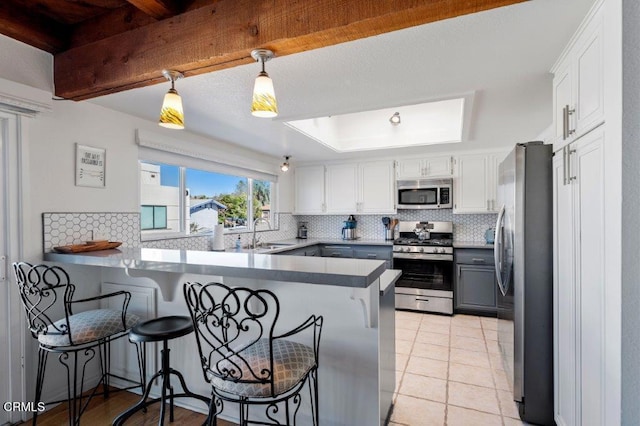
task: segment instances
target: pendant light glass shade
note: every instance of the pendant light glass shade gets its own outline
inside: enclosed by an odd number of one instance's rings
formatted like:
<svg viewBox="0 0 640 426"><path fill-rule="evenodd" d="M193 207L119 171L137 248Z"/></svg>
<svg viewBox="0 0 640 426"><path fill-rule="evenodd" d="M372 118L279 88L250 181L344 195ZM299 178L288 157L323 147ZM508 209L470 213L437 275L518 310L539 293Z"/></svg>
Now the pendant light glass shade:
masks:
<svg viewBox="0 0 640 426"><path fill-rule="evenodd" d="M255 81L252 101L251 112L253 116L264 118L270 118L278 116L278 109L272 80L265 70L265 62L274 56L273 52L265 49L258 49L251 52L252 57L258 61L261 61L262 69Z"/></svg>
<svg viewBox="0 0 640 426"><path fill-rule="evenodd" d="M165 94L159 120L159 125L166 128L175 129L184 129L184 117L182 101L181 97L175 89L174 84L176 79L182 78L182 74L177 72L164 70L163 73L167 79L171 81L172 86L169 91Z"/></svg>

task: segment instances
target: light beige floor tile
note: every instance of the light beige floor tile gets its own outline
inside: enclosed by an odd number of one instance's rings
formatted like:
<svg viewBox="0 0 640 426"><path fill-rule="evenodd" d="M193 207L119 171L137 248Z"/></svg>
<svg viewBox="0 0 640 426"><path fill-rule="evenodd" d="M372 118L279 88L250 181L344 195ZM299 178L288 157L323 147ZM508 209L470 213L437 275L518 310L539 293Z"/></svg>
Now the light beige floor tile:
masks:
<svg viewBox="0 0 640 426"><path fill-rule="evenodd" d="M450 363L449 370L449 380L459 382L481 386L493 389L495 388L491 369L454 363Z"/></svg>
<svg viewBox="0 0 640 426"><path fill-rule="evenodd" d="M444 425L445 417L445 405L440 403L435 402L403 395L399 395L396 401L391 419L394 422L406 425L417 426L431 426Z"/></svg>
<svg viewBox="0 0 640 426"><path fill-rule="evenodd" d="M422 318L422 324L433 324L446 325L446 326L450 325L452 318L453 317L443 315L439 315L425 314Z"/></svg>
<svg viewBox="0 0 640 426"><path fill-rule="evenodd" d="M486 340L486 350L490 353L497 354L501 354L499 345L497 341L490 340Z"/></svg>
<svg viewBox="0 0 640 426"><path fill-rule="evenodd" d="M478 328L467 327L452 325L451 328L451 335L459 336L468 337L479 339L483 339L484 337L482 329Z"/></svg>
<svg viewBox="0 0 640 426"><path fill-rule="evenodd" d="M529 425L528 423L524 422L523 423L520 419L516 419L507 417L503 417L504 425L507 426L524 426Z"/></svg>
<svg viewBox="0 0 640 426"><path fill-rule="evenodd" d="M414 340L416 336L417 330L400 329L396 329L396 340L403 340L412 341Z"/></svg>
<svg viewBox="0 0 640 426"><path fill-rule="evenodd" d="M458 336L452 335L450 344L451 348L463 349L465 350L481 352L485 352L487 351L484 339L477 339L469 337Z"/></svg>
<svg viewBox="0 0 640 426"><path fill-rule="evenodd" d="M430 358L443 361L448 361L449 355L449 348L444 346L415 342L411 353L412 357L413 355L426 358Z"/></svg>
<svg viewBox="0 0 640 426"><path fill-rule="evenodd" d="M476 316L468 315L455 315L451 320L451 324L455 326L469 327L476 328L481 328L480 317Z"/></svg>
<svg viewBox="0 0 640 426"><path fill-rule="evenodd" d="M420 357L415 355L410 357L409 361L405 370L410 373L443 379L447 380L448 362L427 358Z"/></svg>
<svg viewBox="0 0 640 426"><path fill-rule="evenodd" d="M438 324L428 323L422 322L418 332L425 332L441 334L450 335L450 325L446 324Z"/></svg>
<svg viewBox="0 0 640 426"><path fill-rule="evenodd" d="M483 332L485 340L497 341L498 340L498 336L497 331L484 329Z"/></svg>
<svg viewBox="0 0 640 426"><path fill-rule="evenodd" d="M405 372L399 392L402 395L406 395L426 399L433 401L446 403L447 381L445 380L408 373Z"/></svg>
<svg viewBox="0 0 640 426"><path fill-rule="evenodd" d="M502 426L502 420L500 416L495 415L450 405L447 408L447 426Z"/></svg>
<svg viewBox="0 0 640 426"><path fill-rule="evenodd" d="M396 354L396 371L400 372L404 371L407 365L409 358L409 356L404 354Z"/></svg>
<svg viewBox="0 0 640 426"><path fill-rule="evenodd" d="M414 342L402 340L396 340L395 344L396 348L396 353L399 354L409 355L411 352L412 347Z"/></svg>
<svg viewBox="0 0 640 426"><path fill-rule="evenodd" d="M417 319L396 319L395 325L396 329L400 329L417 330L420 326L421 324L421 320Z"/></svg>
<svg viewBox="0 0 640 426"><path fill-rule="evenodd" d="M483 352L472 351L461 349L451 348L450 353L450 361L461 364L470 365L486 368L490 368L489 358L487 354Z"/></svg>
<svg viewBox="0 0 640 426"><path fill-rule="evenodd" d="M510 391L498 390L498 399L500 404L501 410L503 416L512 418L519 419L519 415L517 406L513 398L513 395Z"/></svg>
<svg viewBox="0 0 640 426"><path fill-rule="evenodd" d="M397 393L399 390L401 382L403 375L402 373L397 373L395 376L395 392Z"/></svg>
<svg viewBox="0 0 640 426"><path fill-rule="evenodd" d="M482 317L480 318L481 324L483 329L488 330L497 330L497 326L498 322L496 318Z"/></svg>
<svg viewBox="0 0 640 426"><path fill-rule="evenodd" d="M449 381L448 404L494 414L501 414L496 396L495 391L489 391L485 388L473 385Z"/></svg>
<svg viewBox="0 0 640 426"><path fill-rule="evenodd" d="M396 320L401 319L412 320L417 321L421 321L424 315L424 314L416 312L399 310L396 310Z"/></svg>
<svg viewBox="0 0 640 426"><path fill-rule="evenodd" d="M492 370L504 370L504 366L501 355L497 354L489 353L489 357Z"/></svg>
<svg viewBox="0 0 640 426"><path fill-rule="evenodd" d="M511 391L511 388L506 374L505 371L501 370L492 370L493 372L494 380L496 388L500 390Z"/></svg>
<svg viewBox="0 0 640 426"><path fill-rule="evenodd" d="M388 425L391 426L405 426L403 425L402 424L393 422L389 422Z"/></svg>
<svg viewBox="0 0 640 426"><path fill-rule="evenodd" d="M415 339L416 342L424 343L428 343L443 346L449 346L450 338L448 334L443 334L431 332L418 332Z"/></svg>

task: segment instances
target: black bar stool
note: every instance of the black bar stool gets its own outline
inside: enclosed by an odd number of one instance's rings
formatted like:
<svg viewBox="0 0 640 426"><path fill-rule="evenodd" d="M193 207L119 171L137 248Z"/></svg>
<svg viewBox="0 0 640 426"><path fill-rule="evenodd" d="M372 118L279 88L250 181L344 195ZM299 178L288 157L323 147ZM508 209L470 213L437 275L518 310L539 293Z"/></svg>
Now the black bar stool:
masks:
<svg viewBox="0 0 640 426"><path fill-rule="evenodd" d="M139 410L145 410L150 404L161 402L159 425L164 425L165 405L167 401L167 390L169 394L168 398L170 411L169 422L174 422L174 398L185 397L196 398L210 405L210 398L190 392L182 374L170 366L170 351L168 347L168 341L188 334L195 331L190 317L180 316L166 316L142 322L131 329L129 336L130 341L142 346L142 356L138 360L141 366L141 371L146 372L146 343L163 341L163 347L161 354L161 368L149 381L145 386L142 398L138 403L122 413L113 421L113 425L121 425L131 416ZM162 379L162 390L161 397L153 399L147 401L152 383L157 377ZM179 379L183 392L175 395L169 379L173 373Z"/></svg>

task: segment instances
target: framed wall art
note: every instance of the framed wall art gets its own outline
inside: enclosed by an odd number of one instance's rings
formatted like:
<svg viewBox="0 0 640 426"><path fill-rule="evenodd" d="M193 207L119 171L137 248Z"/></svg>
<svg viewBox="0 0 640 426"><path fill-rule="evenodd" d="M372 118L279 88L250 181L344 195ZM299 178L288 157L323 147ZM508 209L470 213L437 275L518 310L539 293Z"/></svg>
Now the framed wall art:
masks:
<svg viewBox="0 0 640 426"><path fill-rule="evenodd" d="M106 149L91 147L79 144L76 144L76 163L75 186L82 186L104 188L105 184L106 156Z"/></svg>

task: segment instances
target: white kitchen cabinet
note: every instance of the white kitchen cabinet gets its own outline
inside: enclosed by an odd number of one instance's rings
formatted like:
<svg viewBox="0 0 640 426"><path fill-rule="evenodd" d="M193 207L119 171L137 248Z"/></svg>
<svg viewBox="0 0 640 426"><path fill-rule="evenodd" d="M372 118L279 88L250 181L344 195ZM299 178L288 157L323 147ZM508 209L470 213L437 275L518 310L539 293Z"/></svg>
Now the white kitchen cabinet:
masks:
<svg viewBox="0 0 640 426"><path fill-rule="evenodd" d="M305 166L303 167L296 167L294 171L295 192L294 209L295 214L308 214L312 215L325 213L326 209L325 198L325 166Z"/></svg>
<svg viewBox="0 0 640 426"><path fill-rule="evenodd" d="M572 39L562 56L552 70L554 75L553 86L554 134L554 152L570 143L604 122L604 77L603 48L603 19L599 0L593 8Z"/></svg>
<svg viewBox="0 0 640 426"><path fill-rule="evenodd" d="M498 165L504 158L507 152L481 153L460 155L455 159L456 169L453 194L454 202L453 213L459 214L480 213L497 213L499 208L497 201Z"/></svg>
<svg viewBox="0 0 640 426"><path fill-rule="evenodd" d="M395 190L394 167L393 161L372 161L370 162L359 163L358 169L359 183L359 201L358 212L365 214L384 214L388 213L392 214L396 213L395 200Z"/></svg>
<svg viewBox="0 0 640 426"><path fill-rule="evenodd" d="M395 213L394 166L393 161L370 161L372 162L352 163L326 166L326 214L351 214L355 213L368 214L376 214Z"/></svg>
<svg viewBox="0 0 640 426"><path fill-rule="evenodd" d="M391 214L396 212L395 205L395 190L394 167L393 161L375 161L356 163L334 164L323 166L298 167L295 171L295 214Z"/></svg>
<svg viewBox="0 0 640 426"><path fill-rule="evenodd" d="M453 157L449 156L438 156L434 157L411 159L405 159L397 161L397 179L411 179L431 177L438 177L451 176L453 173Z"/></svg>
<svg viewBox="0 0 640 426"><path fill-rule="evenodd" d="M606 292L604 270L604 217L604 156L605 128L601 126L557 152L553 163L554 179L554 353L555 419L558 425L605 425L605 391L604 387L605 367L605 310Z"/></svg>
<svg viewBox="0 0 640 426"><path fill-rule="evenodd" d="M354 163L348 164L330 165L326 166L326 213L331 214L351 214L357 211L359 204L358 185L359 181L358 172L359 172L358 165Z"/></svg>

